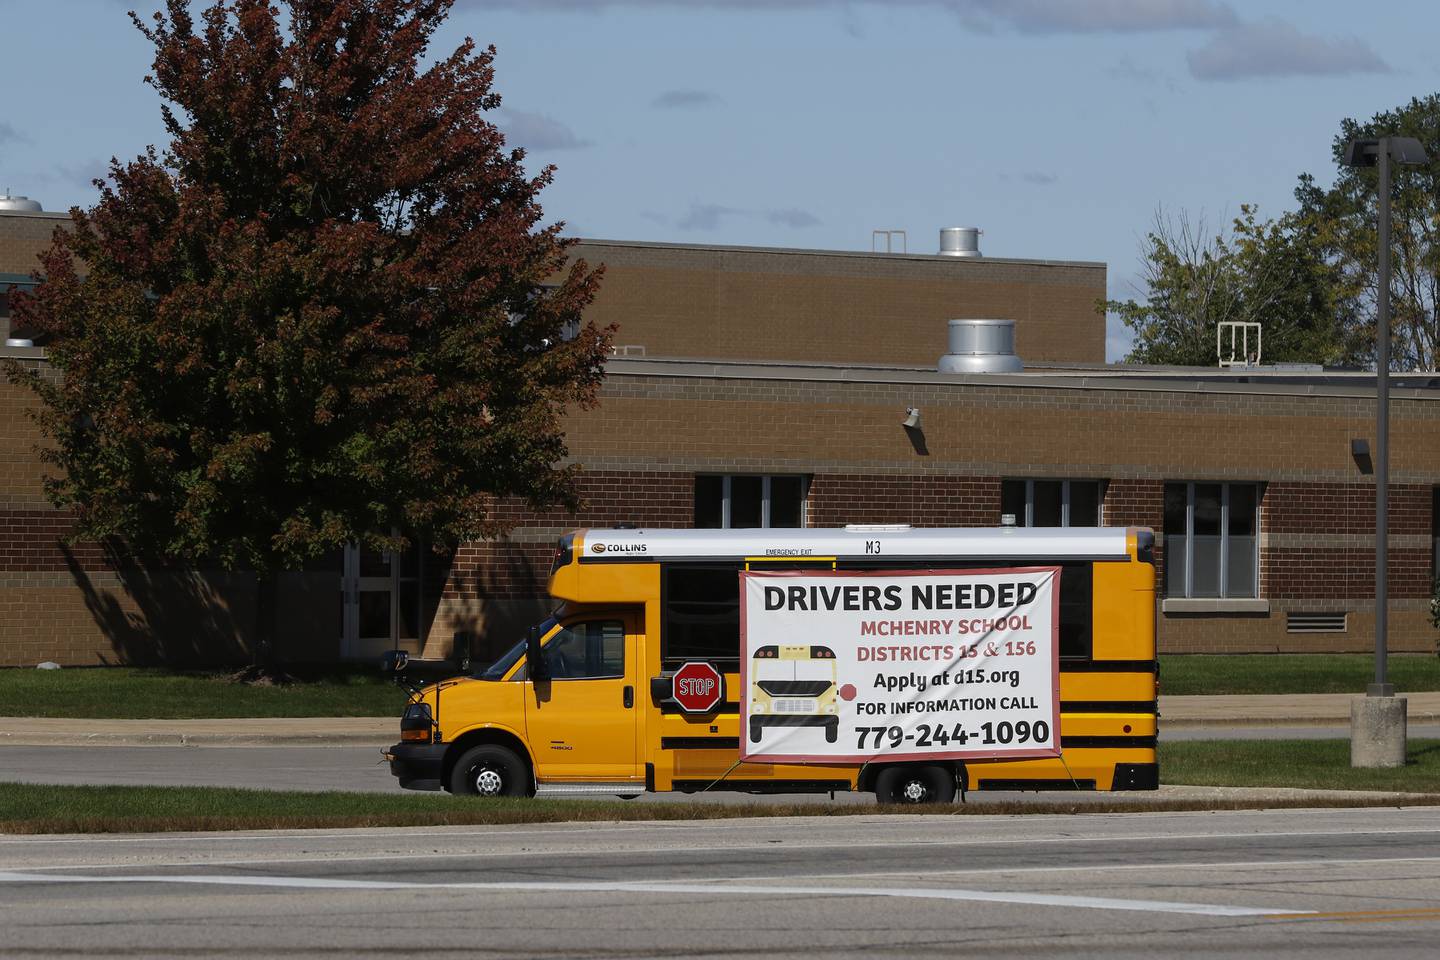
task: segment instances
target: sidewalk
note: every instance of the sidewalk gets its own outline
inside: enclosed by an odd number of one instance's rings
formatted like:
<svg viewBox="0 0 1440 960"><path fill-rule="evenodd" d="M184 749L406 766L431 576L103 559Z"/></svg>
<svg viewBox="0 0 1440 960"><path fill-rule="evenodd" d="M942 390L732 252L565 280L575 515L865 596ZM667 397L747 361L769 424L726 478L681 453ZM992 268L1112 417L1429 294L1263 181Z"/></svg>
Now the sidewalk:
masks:
<svg viewBox="0 0 1440 960"><path fill-rule="evenodd" d="M1162 736L1164 728L1219 726L1344 726L1350 723L1350 703L1363 693L1340 694L1272 695L1160 696L1159 701ZM1440 724L1440 692L1400 693L1407 701L1407 720L1409 724Z"/></svg>
<svg viewBox="0 0 1440 960"><path fill-rule="evenodd" d="M399 717L365 718L285 718L180 720L89 720L0 717L0 745L66 745L327 746L387 746L399 740ZM1166 728L1274 726L1345 726L1349 724L1350 704L1359 694L1263 696L1173 696L1160 698L1161 736ZM1440 692L1406 694L1409 724L1440 724Z"/></svg>

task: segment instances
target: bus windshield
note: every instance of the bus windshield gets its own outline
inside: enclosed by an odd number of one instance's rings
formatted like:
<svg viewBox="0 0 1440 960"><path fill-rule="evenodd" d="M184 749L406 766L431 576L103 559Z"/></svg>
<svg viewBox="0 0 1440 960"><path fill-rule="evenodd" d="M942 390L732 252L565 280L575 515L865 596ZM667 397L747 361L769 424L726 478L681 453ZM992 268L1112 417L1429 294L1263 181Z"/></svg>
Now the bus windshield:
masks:
<svg viewBox="0 0 1440 960"><path fill-rule="evenodd" d="M525 656L526 646L526 640L523 638L483 671L476 675L476 679L494 681L503 680L505 676L517 662ZM547 618L536 627L542 637L552 629L558 622L554 616Z"/></svg>

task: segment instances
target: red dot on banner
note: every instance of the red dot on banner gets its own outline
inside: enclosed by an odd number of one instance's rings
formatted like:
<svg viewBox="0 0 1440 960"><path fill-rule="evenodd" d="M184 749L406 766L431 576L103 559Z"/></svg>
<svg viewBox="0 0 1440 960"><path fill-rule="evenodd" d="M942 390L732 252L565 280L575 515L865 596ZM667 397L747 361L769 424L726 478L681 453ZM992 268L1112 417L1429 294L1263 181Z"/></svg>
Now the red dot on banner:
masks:
<svg viewBox="0 0 1440 960"><path fill-rule="evenodd" d="M840 697L846 701L853 701L857 694L855 686L847 683L840 687L839 692Z"/></svg>

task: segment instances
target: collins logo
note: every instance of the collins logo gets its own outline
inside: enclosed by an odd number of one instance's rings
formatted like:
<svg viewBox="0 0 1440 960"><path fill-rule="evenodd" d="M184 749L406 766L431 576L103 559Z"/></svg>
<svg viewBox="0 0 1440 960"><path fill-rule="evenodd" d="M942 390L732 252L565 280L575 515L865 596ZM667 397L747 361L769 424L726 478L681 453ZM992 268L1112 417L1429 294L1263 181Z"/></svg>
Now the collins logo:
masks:
<svg viewBox="0 0 1440 960"><path fill-rule="evenodd" d="M597 554L612 553L632 554L648 552L648 545L644 543L594 543L591 548L592 552Z"/></svg>

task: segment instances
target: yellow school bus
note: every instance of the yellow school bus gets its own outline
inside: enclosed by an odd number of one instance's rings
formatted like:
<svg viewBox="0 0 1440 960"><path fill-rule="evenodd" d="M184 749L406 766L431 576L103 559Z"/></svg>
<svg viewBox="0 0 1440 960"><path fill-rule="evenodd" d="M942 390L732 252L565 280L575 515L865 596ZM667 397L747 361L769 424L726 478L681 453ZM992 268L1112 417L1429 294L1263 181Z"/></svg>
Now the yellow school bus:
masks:
<svg viewBox="0 0 1440 960"><path fill-rule="evenodd" d="M569 533L558 544L548 586L558 608L491 665L420 689L401 718L401 740L385 753L402 787L491 796L590 794L634 795L646 791L825 792L839 790L874 791L881 802L947 802L960 790L1144 790L1158 787L1153 532L1144 528L924 528L854 526L837 529L676 530L588 529ZM740 572L749 570L916 571L1039 566L1060 567L1058 617L1060 756L1015 760L819 763L741 762L740 738L756 731L740 729L740 696L750 697L748 715L765 723L827 725L835 705L833 656L820 638L799 637L746 664L751 688L740 684ZM723 695L706 713L689 713L677 702L671 678L684 663L708 662L724 677Z"/></svg>

